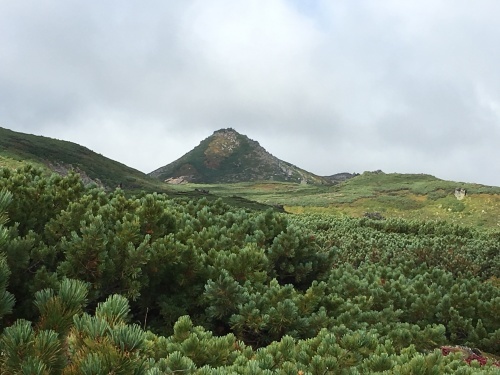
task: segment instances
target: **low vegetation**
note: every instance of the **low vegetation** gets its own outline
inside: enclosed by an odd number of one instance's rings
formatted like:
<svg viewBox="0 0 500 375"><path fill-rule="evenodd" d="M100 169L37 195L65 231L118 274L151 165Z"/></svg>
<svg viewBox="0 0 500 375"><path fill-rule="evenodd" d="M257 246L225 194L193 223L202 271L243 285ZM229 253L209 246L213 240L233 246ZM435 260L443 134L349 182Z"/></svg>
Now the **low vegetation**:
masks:
<svg viewBox="0 0 500 375"><path fill-rule="evenodd" d="M320 213L361 217L368 213L378 212L385 218L400 218L424 220L444 220L457 224L496 228L500 227L500 188L468 183L461 183L442 180L429 175L419 174L388 174L380 172L366 172L360 175L341 183L333 185L306 185L269 181L253 183L245 182L233 184L196 184L172 185L171 189L186 191L202 188L222 197L236 195L259 202L271 205L283 205L286 211L292 213ZM456 188L465 189L467 193L463 200L458 200L454 194Z"/></svg>
<svg viewBox="0 0 500 375"><path fill-rule="evenodd" d="M0 169L0 372L4 374L354 374L498 374L500 344L500 230L458 225L449 222L396 219L378 220L319 214L294 215L236 208L218 200L209 201L202 191L198 199L170 197L155 193L128 195L121 189L108 191L95 187L85 187L77 174L44 176L40 170L32 167L14 170ZM296 196L311 187L297 186ZM401 201L396 198L384 204L400 205ZM261 192L274 185L261 185Z"/></svg>

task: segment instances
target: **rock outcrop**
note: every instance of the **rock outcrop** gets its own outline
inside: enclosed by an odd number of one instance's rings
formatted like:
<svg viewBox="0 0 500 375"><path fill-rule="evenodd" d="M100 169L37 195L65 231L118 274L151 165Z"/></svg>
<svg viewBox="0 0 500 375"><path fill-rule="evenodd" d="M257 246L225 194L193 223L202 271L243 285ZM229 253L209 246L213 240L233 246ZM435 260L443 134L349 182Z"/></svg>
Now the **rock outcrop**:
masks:
<svg viewBox="0 0 500 375"><path fill-rule="evenodd" d="M252 140L233 129L229 128L216 131L209 137L204 140L195 148L177 160L148 174L163 181L175 181L179 178L196 183L226 183L260 181L279 181L312 184L328 184L328 180L313 174L277 158L269 153L256 141Z"/></svg>

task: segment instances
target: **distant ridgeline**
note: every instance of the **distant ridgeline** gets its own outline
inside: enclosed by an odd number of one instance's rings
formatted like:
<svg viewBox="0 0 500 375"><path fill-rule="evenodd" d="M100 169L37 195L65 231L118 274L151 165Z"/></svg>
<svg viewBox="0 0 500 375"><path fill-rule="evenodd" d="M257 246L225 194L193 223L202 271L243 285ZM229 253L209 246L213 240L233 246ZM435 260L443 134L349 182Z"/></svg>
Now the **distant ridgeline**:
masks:
<svg viewBox="0 0 500 375"><path fill-rule="evenodd" d="M337 183L342 182L357 176L360 174L358 173L349 173L345 172L343 173L339 173L329 176L325 176L324 178L332 182L333 183Z"/></svg>
<svg viewBox="0 0 500 375"><path fill-rule="evenodd" d="M70 171L74 171L80 174L85 184L93 184L110 189L120 186L129 190L138 190L157 191L162 189L159 183L142 172L106 157L78 144L46 137L12 131L0 127L0 167L19 168L29 164L44 168L47 172L55 172L61 175L66 175Z"/></svg>
<svg viewBox="0 0 500 375"><path fill-rule="evenodd" d="M268 152L258 143L230 128L216 131L192 150L177 160L152 172L148 175L106 157L78 144L51 138L17 132L8 129L0 128L0 167L17 168L29 163L63 175L72 170L80 174L86 184L92 183L107 188L114 188L119 185L125 189L159 191L164 189L162 182L176 184L188 182L205 183L276 181L318 185L335 183L352 177L357 174L342 173L326 177L316 175L275 157Z"/></svg>

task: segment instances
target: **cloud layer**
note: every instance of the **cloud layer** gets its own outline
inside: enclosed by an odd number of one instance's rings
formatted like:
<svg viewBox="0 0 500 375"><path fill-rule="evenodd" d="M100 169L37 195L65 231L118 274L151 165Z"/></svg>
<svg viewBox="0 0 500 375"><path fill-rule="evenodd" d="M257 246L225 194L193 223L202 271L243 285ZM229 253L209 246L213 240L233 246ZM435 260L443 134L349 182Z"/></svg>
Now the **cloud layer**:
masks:
<svg viewBox="0 0 500 375"><path fill-rule="evenodd" d="M431 0L363 0L343 1L255 0L240 2L221 0L152 1L148 2L105 0L99 2L38 0L0 2L0 127L73 141L147 173L180 157L217 129L231 127L259 142L274 155L320 175L381 169L387 172L429 173L445 179L500 185L499 147L500 133L500 51L497 47L500 33L496 15L500 14L499 1Z"/></svg>

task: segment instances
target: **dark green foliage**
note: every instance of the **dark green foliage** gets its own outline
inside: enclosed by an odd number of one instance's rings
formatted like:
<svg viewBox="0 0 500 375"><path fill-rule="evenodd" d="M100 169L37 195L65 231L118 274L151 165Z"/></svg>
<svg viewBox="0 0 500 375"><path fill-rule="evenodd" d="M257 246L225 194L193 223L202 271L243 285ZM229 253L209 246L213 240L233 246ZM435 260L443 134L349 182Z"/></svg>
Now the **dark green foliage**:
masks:
<svg viewBox="0 0 500 375"><path fill-rule="evenodd" d="M141 358L139 354L145 347L146 333L136 324L127 324L129 309L127 300L123 296L113 295L98 306L93 317L87 314L74 316L74 326L67 338L69 351L72 355L72 363L67 368L64 374L107 374L111 373L118 374L146 374L147 364L146 358Z"/></svg>
<svg viewBox="0 0 500 375"><path fill-rule="evenodd" d="M290 227L287 231L281 233L275 237L272 244L269 249L268 258L274 266L275 275L282 284L291 283L297 287L304 289L313 281L322 278L326 272L330 270L333 258L333 251L330 249L323 249L317 246L313 235L307 236L297 236L298 229Z"/></svg>
<svg viewBox="0 0 500 375"><path fill-rule="evenodd" d="M8 221L7 209L13 199L11 193L5 190L0 190L0 322L3 316L11 312L14 304L14 296L6 290L9 282L9 278L11 274L11 271L7 263L6 257L4 252L9 236L8 230L4 226ZM0 328L4 326L1 323Z"/></svg>
<svg viewBox="0 0 500 375"><path fill-rule="evenodd" d="M7 314L11 312L14 305L14 301L15 301L14 297L11 293L6 290L8 284L10 273L4 254L0 254L0 318Z"/></svg>
<svg viewBox="0 0 500 375"><path fill-rule="evenodd" d="M437 349L442 345L464 345L500 355L500 273L500 233L433 222L336 218L324 216L290 216L269 211L249 212L234 209L219 200L176 201L158 193L127 197L120 189L109 193L96 189L85 189L73 175L64 178L44 177L29 169L4 176L0 183L13 191L0 193L0 211L23 220L22 225L8 222L0 214L0 256L0 312L6 323L0 338L0 374L167 374L186 373L209 374L270 374L385 373L412 374L495 373L492 367L473 368L456 356L443 357ZM24 212L25 207L44 207L48 212ZM14 295L18 303L10 315ZM32 192L40 187L41 198Z"/></svg>
<svg viewBox="0 0 500 375"><path fill-rule="evenodd" d="M85 305L88 291L85 283L79 280L63 279L59 284L57 293L51 289L46 289L36 292L34 303L38 309L40 314L40 319L38 325L40 329L50 329L62 336L66 334L72 325L73 316L82 312Z"/></svg>
<svg viewBox="0 0 500 375"><path fill-rule="evenodd" d="M0 189L7 189L13 194L13 201L8 210L11 223L18 223L18 231L20 236L27 235L29 230L33 230L37 233L43 233L44 228L48 221L54 217L72 201L79 198L82 195L84 188L79 176L73 173L65 177L54 175L48 178L44 176L42 170L28 166L21 170L11 171L7 169L0 169Z"/></svg>
<svg viewBox="0 0 500 375"><path fill-rule="evenodd" d="M65 364L65 360L62 354L62 348L56 332L49 330L40 331L36 332L31 326L30 322L22 320L18 320L11 326L5 329L0 341L0 347L2 351L2 355L0 359L0 369L3 374L34 374L38 375L53 374L60 374Z"/></svg>

